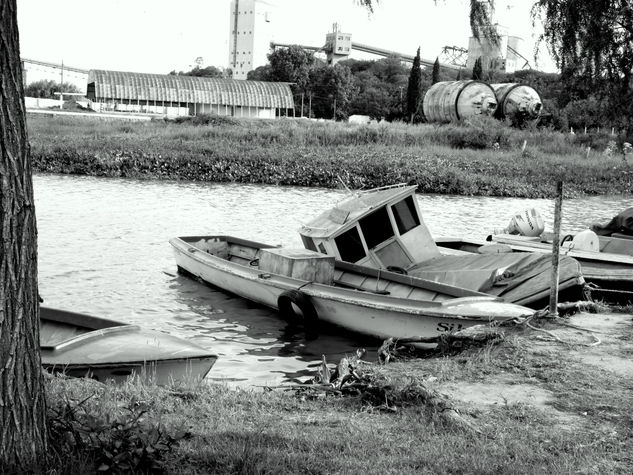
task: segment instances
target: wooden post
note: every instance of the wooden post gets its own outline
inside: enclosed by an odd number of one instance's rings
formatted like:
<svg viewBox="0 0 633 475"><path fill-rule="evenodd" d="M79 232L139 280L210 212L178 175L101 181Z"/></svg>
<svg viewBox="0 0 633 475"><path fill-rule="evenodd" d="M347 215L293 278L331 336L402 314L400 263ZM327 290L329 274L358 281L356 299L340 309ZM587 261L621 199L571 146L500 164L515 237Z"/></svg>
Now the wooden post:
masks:
<svg viewBox="0 0 633 475"><path fill-rule="evenodd" d="M560 240L560 234L563 192L563 182L558 180L557 185L555 208L554 235L552 246L552 280L550 290L549 313L549 317L554 318L558 316L558 308L559 270Z"/></svg>

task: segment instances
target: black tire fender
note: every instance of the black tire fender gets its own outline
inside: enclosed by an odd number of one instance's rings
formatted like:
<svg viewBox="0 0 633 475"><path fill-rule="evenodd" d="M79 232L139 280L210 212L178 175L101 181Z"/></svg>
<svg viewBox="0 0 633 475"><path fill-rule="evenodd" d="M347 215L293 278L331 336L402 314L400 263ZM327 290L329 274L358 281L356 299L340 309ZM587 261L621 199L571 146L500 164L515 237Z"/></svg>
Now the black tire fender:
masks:
<svg viewBox="0 0 633 475"><path fill-rule="evenodd" d="M291 324L303 324L307 338L312 339L316 338L318 334L318 315L308 296L299 290L288 290L280 294L277 300L278 310L282 317ZM293 305L299 309L301 313L297 313Z"/></svg>

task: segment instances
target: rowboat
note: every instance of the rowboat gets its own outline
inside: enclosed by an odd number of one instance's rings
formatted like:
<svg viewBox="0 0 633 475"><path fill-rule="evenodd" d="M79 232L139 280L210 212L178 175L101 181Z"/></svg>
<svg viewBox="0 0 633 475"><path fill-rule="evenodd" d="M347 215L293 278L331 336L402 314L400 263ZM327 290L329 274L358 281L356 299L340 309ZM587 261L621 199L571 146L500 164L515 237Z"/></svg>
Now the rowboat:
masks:
<svg viewBox="0 0 633 475"><path fill-rule="evenodd" d="M483 293L383 270L337 261L333 257L312 250L277 247L235 237L218 235L174 237L170 240L179 272L189 275L238 296L277 310L291 324L303 325L309 338L313 338L326 327L334 325L361 334L380 339L397 338L434 337L444 333L488 322L499 322L531 315L532 310Z"/></svg>
<svg viewBox="0 0 633 475"><path fill-rule="evenodd" d="M339 260L379 269L391 270L411 276L473 290L501 297L510 302L535 308L546 306L549 298L552 272L551 258L537 253L483 253L475 254L455 249L451 251L440 250L425 224L415 196L416 186L402 184L360 192L356 192L333 208L324 212L303 226L299 230L304 246L308 249L332 256ZM579 300L584 297L585 282L578 262L570 257L562 256L559 266L559 299Z"/></svg>
<svg viewBox="0 0 633 475"><path fill-rule="evenodd" d="M122 382L133 376L138 376L148 382L164 385L177 381L191 381L202 380L210 370L217 359L216 355L197 345L167 333L145 329L139 326L83 314L45 307L40 307L40 348L43 367L51 372L62 373L75 377L87 377L101 381L111 380Z"/></svg>

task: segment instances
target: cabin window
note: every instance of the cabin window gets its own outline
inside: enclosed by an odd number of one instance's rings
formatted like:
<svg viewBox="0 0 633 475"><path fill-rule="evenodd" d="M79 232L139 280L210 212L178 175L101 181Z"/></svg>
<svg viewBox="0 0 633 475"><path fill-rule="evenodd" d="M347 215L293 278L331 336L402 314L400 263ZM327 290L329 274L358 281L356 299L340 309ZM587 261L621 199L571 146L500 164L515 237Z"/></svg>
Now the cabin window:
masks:
<svg viewBox="0 0 633 475"><path fill-rule="evenodd" d="M342 260L345 261L354 263L366 257L365 251L357 228L354 227L335 238L335 242Z"/></svg>
<svg viewBox="0 0 633 475"><path fill-rule="evenodd" d="M403 200L393 205L392 209L399 233L402 235L420 224L419 219L412 196L408 196Z"/></svg>
<svg viewBox="0 0 633 475"><path fill-rule="evenodd" d="M317 249L314 242L312 238L302 235L301 234L301 238L306 249L317 252Z"/></svg>
<svg viewBox="0 0 633 475"><path fill-rule="evenodd" d="M384 242L395 235L392 226L388 213L385 207L382 207L360 220L360 226L364 236L368 248L371 249Z"/></svg>

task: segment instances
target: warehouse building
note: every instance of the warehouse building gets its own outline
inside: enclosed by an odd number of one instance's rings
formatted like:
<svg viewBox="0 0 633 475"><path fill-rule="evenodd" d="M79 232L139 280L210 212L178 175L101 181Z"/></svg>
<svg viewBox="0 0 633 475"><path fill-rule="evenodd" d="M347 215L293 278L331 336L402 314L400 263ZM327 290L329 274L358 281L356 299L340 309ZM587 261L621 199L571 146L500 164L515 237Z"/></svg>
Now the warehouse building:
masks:
<svg viewBox="0 0 633 475"><path fill-rule="evenodd" d="M291 89L287 83L224 79L176 75L165 75L97 70L91 70L88 75L87 98L91 101L93 109L99 112L114 111L157 114L174 116L181 115L196 115L205 113L248 118L274 118L281 115L293 115L294 104Z"/></svg>

